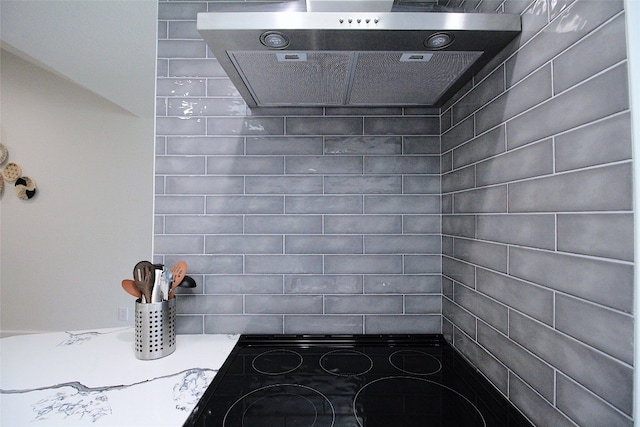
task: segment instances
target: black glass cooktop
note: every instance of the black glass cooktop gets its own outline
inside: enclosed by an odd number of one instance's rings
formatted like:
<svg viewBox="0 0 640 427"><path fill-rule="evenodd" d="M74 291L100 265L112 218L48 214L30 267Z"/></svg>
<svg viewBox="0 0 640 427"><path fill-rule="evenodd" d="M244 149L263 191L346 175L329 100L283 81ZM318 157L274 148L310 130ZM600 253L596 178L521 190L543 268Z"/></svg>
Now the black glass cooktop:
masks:
<svg viewBox="0 0 640 427"><path fill-rule="evenodd" d="M329 336L285 335L279 336L243 335L183 426L250 427L392 427L417 426L514 427L532 425L439 335L383 335Z"/></svg>

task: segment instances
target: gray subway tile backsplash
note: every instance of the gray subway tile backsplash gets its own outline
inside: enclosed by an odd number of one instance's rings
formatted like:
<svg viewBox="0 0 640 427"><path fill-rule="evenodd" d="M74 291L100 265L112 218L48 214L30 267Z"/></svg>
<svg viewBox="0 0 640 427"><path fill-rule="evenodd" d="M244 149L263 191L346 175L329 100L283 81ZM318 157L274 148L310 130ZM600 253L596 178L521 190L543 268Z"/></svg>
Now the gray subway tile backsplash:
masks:
<svg viewBox="0 0 640 427"><path fill-rule="evenodd" d="M633 261L634 251L634 244L633 235L629 233L633 226L633 213L618 213L614 214L558 214L557 236L558 240L558 250L562 251L628 261Z"/></svg>
<svg viewBox="0 0 640 427"><path fill-rule="evenodd" d="M323 180L321 176L246 176L244 179L244 194L322 194L323 190Z"/></svg>
<svg viewBox="0 0 640 427"><path fill-rule="evenodd" d="M361 176L347 175L345 176L328 176L324 177L324 194L331 194L398 194L402 192L402 176L385 176L379 175Z"/></svg>
<svg viewBox="0 0 640 427"><path fill-rule="evenodd" d="M520 47L517 55L513 56L506 62L507 70L507 84L513 84L532 72L587 35L595 28L622 10L624 2L617 0L610 1L590 0L580 0L567 5L567 2L536 2L544 9L552 8L559 12L549 24L527 43ZM566 31L567 22L573 22L572 31Z"/></svg>
<svg viewBox="0 0 640 427"><path fill-rule="evenodd" d="M354 117L329 117L320 116L316 117L288 117L286 121L286 131L287 135L363 135L363 125L362 118Z"/></svg>
<svg viewBox="0 0 640 427"><path fill-rule="evenodd" d="M360 214L363 210L363 206L362 197L355 195L323 195L315 196L285 196L285 212L292 214Z"/></svg>
<svg viewBox="0 0 640 427"><path fill-rule="evenodd" d="M328 136L324 138L324 154L348 155L349 154L402 154L402 137L396 136ZM438 143L429 144L429 146L436 148L429 154L439 154L439 140Z"/></svg>
<svg viewBox="0 0 640 427"><path fill-rule="evenodd" d="M552 84L551 65L546 65L525 78L517 84L512 86L505 92L491 102L484 105L476 114L476 132L481 133L498 125L532 107L544 102L552 96Z"/></svg>
<svg viewBox="0 0 640 427"><path fill-rule="evenodd" d="M402 255L326 255L324 258L324 272L331 274L397 274L403 273L403 259Z"/></svg>
<svg viewBox="0 0 640 427"><path fill-rule="evenodd" d="M589 169L522 181L509 184L509 212L573 212L596 211L629 211L632 206L632 182L631 165L627 163Z"/></svg>
<svg viewBox="0 0 640 427"><path fill-rule="evenodd" d="M237 194L243 192L244 185L244 181L242 177L224 177L196 175L192 176L175 176L171 175L166 177L166 186L165 190L166 194Z"/></svg>
<svg viewBox="0 0 640 427"><path fill-rule="evenodd" d="M350 295L336 296L328 295L324 297L324 309L326 314L403 314L403 297L400 295Z"/></svg>
<svg viewBox="0 0 640 427"><path fill-rule="evenodd" d="M451 337L456 343L456 345L475 366L483 366L483 374L487 376L493 384L503 395L507 396L509 388L508 379L509 371L500 361L485 350L459 330L455 330L455 338Z"/></svg>
<svg viewBox="0 0 640 427"><path fill-rule="evenodd" d="M546 326L529 319L522 315L511 311L509 321L509 336L519 344L595 393L628 415L632 414L632 382L633 376L631 367L604 354L576 340L570 338Z"/></svg>
<svg viewBox="0 0 640 427"><path fill-rule="evenodd" d="M284 330L292 334L324 334L328 333L343 334L361 334L364 330L364 316L360 315L284 315Z"/></svg>
<svg viewBox="0 0 640 427"><path fill-rule="evenodd" d="M218 314L214 315L203 315L204 333L209 334L231 334L244 333L269 334L283 330L283 315L253 315L245 314L241 315L235 314Z"/></svg>
<svg viewBox="0 0 640 427"><path fill-rule="evenodd" d="M508 275L499 273L482 268L478 268L476 275L476 286L477 291L492 298L508 307L519 311L551 326L554 322L554 293L549 289L525 281L519 280Z"/></svg>
<svg viewBox="0 0 640 427"><path fill-rule="evenodd" d="M424 331L439 330L441 325L441 319L439 315L434 314L426 315L405 314L401 315L364 315L364 330L371 334L388 334L393 333L398 330L402 330L409 334L417 334L424 333Z"/></svg>
<svg viewBox="0 0 640 427"><path fill-rule="evenodd" d="M619 14L615 19L609 22L553 60L554 72L554 92L558 93L595 74L626 59L624 14ZM594 51L600 52L596 55L591 55Z"/></svg>
<svg viewBox="0 0 640 427"><path fill-rule="evenodd" d="M321 156L287 156L286 161L285 174L317 174L321 175L330 174L362 174L363 168L363 158L360 156L341 156L337 157Z"/></svg>
<svg viewBox="0 0 640 427"><path fill-rule="evenodd" d="M310 274L318 274L323 273L323 255L246 255L244 262L244 273L257 274L287 274L291 273Z"/></svg>
<svg viewBox="0 0 640 427"><path fill-rule="evenodd" d="M205 253L212 254L265 254L282 253L283 243L281 237L268 235L264 236L256 235L219 235L215 236L206 236L205 247Z"/></svg>
<svg viewBox="0 0 640 427"><path fill-rule="evenodd" d="M460 306L464 308L475 316L482 319L486 323L504 334L508 334L508 308L492 299L472 289L460 284L454 284L453 301Z"/></svg>
<svg viewBox="0 0 640 427"><path fill-rule="evenodd" d="M507 123L508 147L515 147L547 137L628 109L628 85L626 64L621 64L574 87L523 113Z"/></svg>
<svg viewBox="0 0 640 427"><path fill-rule="evenodd" d="M400 116L396 117L368 117L363 117L364 135L439 135L439 117L404 117Z"/></svg>
<svg viewBox="0 0 640 427"><path fill-rule="evenodd" d="M503 213L507 212L507 185L474 189L453 194L453 209L454 213Z"/></svg>
<svg viewBox="0 0 640 427"><path fill-rule="evenodd" d="M549 214L533 214L511 215L498 214L496 215L477 215L477 238L483 240L551 250L555 249L556 243L556 216Z"/></svg>
<svg viewBox="0 0 640 427"><path fill-rule="evenodd" d="M488 350L495 357L499 358L511 372L517 375L535 388L537 392L548 400L553 400L554 392L554 370L552 366L527 350L520 343L512 341L505 335L483 322L479 321L477 329L478 335L477 342Z"/></svg>
<svg viewBox="0 0 640 427"><path fill-rule="evenodd" d="M198 287L178 290L178 333L352 334L411 333L441 333L536 425L569 426L583 425L632 426L631 406L634 278L632 157L623 2L619 0L489 0L463 2L465 7L522 14L523 33L440 108L403 107L347 108L248 108L195 29L196 12L206 11L208 1L160 1L159 11L154 234L154 260L170 265L184 259Z"/></svg>
<svg viewBox="0 0 640 427"><path fill-rule="evenodd" d="M405 274L438 274L442 272L442 258L440 254L434 255L410 255L403 255L403 268Z"/></svg>
<svg viewBox="0 0 640 427"><path fill-rule="evenodd" d="M555 167L558 172L631 159L631 147L629 143L631 139L629 113L624 113L579 128L555 137Z"/></svg>
<svg viewBox="0 0 640 427"><path fill-rule="evenodd" d="M541 396L526 383L515 374L510 374L509 379L509 394L510 400L516 404L524 414L525 414L531 419L535 419L538 425L544 426L565 427L576 427L576 424L566 415L558 410L549 410L552 403Z"/></svg>
<svg viewBox="0 0 640 427"><path fill-rule="evenodd" d="M171 136L167 138L167 147L166 154L173 155L239 155L244 153L244 140L240 137L219 137L197 136Z"/></svg>
<svg viewBox="0 0 640 427"><path fill-rule="evenodd" d="M329 234L389 234L394 233L398 234L402 232L403 221L401 215L326 215L324 218L324 233Z"/></svg>
<svg viewBox="0 0 640 427"><path fill-rule="evenodd" d="M631 365L633 364L633 341L630 337L633 329L633 320L632 316L600 306L566 295L557 294L555 307L556 313L556 320L555 325L556 329L581 341L586 343ZM612 333L615 329L616 333Z"/></svg>
<svg viewBox="0 0 640 427"><path fill-rule="evenodd" d="M482 82L477 85L451 109L453 113L453 122L456 123L472 114L500 94L505 90L505 85L504 66L500 66L492 72Z"/></svg>
<svg viewBox="0 0 640 427"><path fill-rule="evenodd" d="M211 214L280 214L284 213L285 207L285 198L280 195L258 195L254 196L240 195L208 195L206 198L206 213Z"/></svg>
<svg viewBox="0 0 640 427"><path fill-rule="evenodd" d="M573 418L580 426L592 426L631 427L633 424L631 417L623 414L613 408L599 397L569 378L560 374L557 378L557 405L559 409Z"/></svg>
<svg viewBox="0 0 640 427"><path fill-rule="evenodd" d="M502 153L506 150L505 132L504 126L499 126L471 140L453 151L453 167L459 168Z"/></svg>
<svg viewBox="0 0 640 427"><path fill-rule="evenodd" d="M590 301L626 312L632 313L633 277L633 269L631 265L607 260L549 251L535 250L516 247L510 247L509 252L509 275L541 285L550 289L570 294Z"/></svg>
<svg viewBox="0 0 640 427"><path fill-rule="evenodd" d="M361 294L363 289L362 277L355 275L331 275L327 274L315 275L302 274L300 275L285 275L284 280L284 293L291 294Z"/></svg>
<svg viewBox="0 0 640 427"><path fill-rule="evenodd" d="M350 236L336 235L290 235L285 237L285 253L290 254L346 254L363 253L363 246L362 237L354 235Z"/></svg>
<svg viewBox="0 0 640 427"><path fill-rule="evenodd" d="M495 271L503 272L507 272L507 265L508 259L506 246L482 241L463 238L454 238L454 256L458 259L480 266L489 268Z"/></svg>
<svg viewBox="0 0 640 427"><path fill-rule="evenodd" d="M282 277L278 275L251 275L247 274L241 275L227 275L222 274L216 275L206 276L206 280L204 286L204 294L232 294L235 292L245 294L275 294L282 293L283 289L282 282Z"/></svg>
<svg viewBox="0 0 640 427"><path fill-rule="evenodd" d="M501 156L486 160L476 165L477 177L477 182L479 186L503 183L522 179L547 175L553 172L554 159L553 154L553 145L551 140L545 140L538 143L527 146L520 149L510 151Z"/></svg>
<svg viewBox="0 0 640 427"><path fill-rule="evenodd" d="M244 311L249 314L319 314L323 313L323 297L318 295L246 295Z"/></svg>

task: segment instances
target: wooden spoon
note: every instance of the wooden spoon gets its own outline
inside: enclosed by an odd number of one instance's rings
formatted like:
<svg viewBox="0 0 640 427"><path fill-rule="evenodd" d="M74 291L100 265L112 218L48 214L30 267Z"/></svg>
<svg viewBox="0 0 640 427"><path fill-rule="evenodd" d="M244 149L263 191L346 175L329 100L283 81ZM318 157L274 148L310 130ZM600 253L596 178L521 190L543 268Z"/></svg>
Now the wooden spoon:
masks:
<svg viewBox="0 0 640 427"><path fill-rule="evenodd" d="M141 298L142 294L139 289L135 286L134 280L128 279L126 279L122 281L122 286L125 291L131 295L137 298Z"/></svg>
<svg viewBox="0 0 640 427"><path fill-rule="evenodd" d="M180 261L174 265L171 270L173 281L171 284L171 288L169 294L169 298L174 298L174 289L181 283L184 278L186 274L187 269L187 265L185 261Z"/></svg>

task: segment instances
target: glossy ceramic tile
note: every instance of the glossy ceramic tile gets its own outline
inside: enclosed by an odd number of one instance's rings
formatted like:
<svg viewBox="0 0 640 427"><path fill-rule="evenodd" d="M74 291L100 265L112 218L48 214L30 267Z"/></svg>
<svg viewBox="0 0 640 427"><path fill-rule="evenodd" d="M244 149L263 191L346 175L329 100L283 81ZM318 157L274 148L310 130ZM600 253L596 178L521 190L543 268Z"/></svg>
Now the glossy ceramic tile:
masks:
<svg viewBox="0 0 640 427"><path fill-rule="evenodd" d="M557 171L564 171L602 164L631 159L631 146L629 142L631 138L629 113L624 113L579 128L555 137L555 166Z"/></svg>
<svg viewBox="0 0 640 427"><path fill-rule="evenodd" d="M484 347L492 354L500 359L510 370L533 386L538 393L549 400L553 400L554 390L554 371L551 365L546 363L501 333L484 323L479 322L478 327L478 337L477 342Z"/></svg>
<svg viewBox="0 0 640 427"><path fill-rule="evenodd" d="M559 375L557 381L557 404L558 408L570 416L582 425L605 425L612 426L629 427L633 425L631 418L617 411L600 398L567 377L563 375Z"/></svg>
<svg viewBox="0 0 640 427"><path fill-rule="evenodd" d="M633 340L629 338L633 335L633 320L632 316L612 310L565 295L556 295L556 329L576 338L630 365L633 363ZM615 329L618 333L610 333Z"/></svg>
<svg viewBox="0 0 640 427"><path fill-rule="evenodd" d="M510 400L516 404L526 415L535 420L541 425L545 425L563 427L575 427L576 425L568 416L559 411L551 409L552 405L551 401L546 400L537 393L527 384L515 375L510 374L509 379L509 392Z"/></svg>
<svg viewBox="0 0 640 427"><path fill-rule="evenodd" d="M477 268L476 289L480 292L500 302L506 306L510 307L547 324L552 325L554 321L554 293L550 290L545 288L525 281L519 280L507 275L498 273L482 268Z"/></svg>
<svg viewBox="0 0 640 427"><path fill-rule="evenodd" d="M453 298L454 302L462 307L494 328L505 334L508 332L508 308L500 304L475 290L460 284L455 284L454 289Z"/></svg>
<svg viewBox="0 0 640 427"><path fill-rule="evenodd" d="M552 289L560 291L626 312L631 312L632 308L633 276L632 266L627 264L612 262L605 260L559 253L512 247L509 251L509 273L514 276Z"/></svg>
<svg viewBox="0 0 640 427"><path fill-rule="evenodd" d="M538 140L608 116L628 109L628 87L626 66L621 64L584 82L515 118L507 123L507 129L508 147L514 147Z"/></svg>
<svg viewBox="0 0 640 427"><path fill-rule="evenodd" d="M364 128L364 135L439 135L439 117L367 117L365 116L363 120Z"/></svg>
<svg viewBox="0 0 640 427"><path fill-rule="evenodd" d="M531 320L521 315L511 312L510 317L510 323L509 336L514 340L547 362L553 365L625 413L631 416L632 404L632 387L633 379L631 367L604 355L592 348L575 340L570 339L548 327Z"/></svg>
<svg viewBox="0 0 640 427"><path fill-rule="evenodd" d="M634 249L633 235L628 232L633 228L633 215L629 213L621 213L619 214L567 214L558 215L558 250L575 253L628 261L633 261Z"/></svg>
<svg viewBox="0 0 640 427"><path fill-rule="evenodd" d="M284 279L284 294L361 294L363 289L362 277L346 275L286 275Z"/></svg>

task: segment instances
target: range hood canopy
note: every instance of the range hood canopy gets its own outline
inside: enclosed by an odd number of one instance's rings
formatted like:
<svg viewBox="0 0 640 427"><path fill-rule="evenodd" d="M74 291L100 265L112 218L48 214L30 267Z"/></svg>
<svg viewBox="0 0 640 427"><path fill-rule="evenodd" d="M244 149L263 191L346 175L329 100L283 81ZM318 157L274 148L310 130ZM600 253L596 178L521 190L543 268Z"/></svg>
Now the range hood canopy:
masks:
<svg viewBox="0 0 640 427"><path fill-rule="evenodd" d="M336 0L315 0L309 3L298 1L279 3L220 3L217 11L198 14L197 28L215 56L249 106L254 107L296 106L300 107L331 106L371 107L376 106L440 106L461 88L483 66L507 45L522 29L519 15L459 12L439 6L437 0L414 2L375 0L350 1Z"/></svg>

